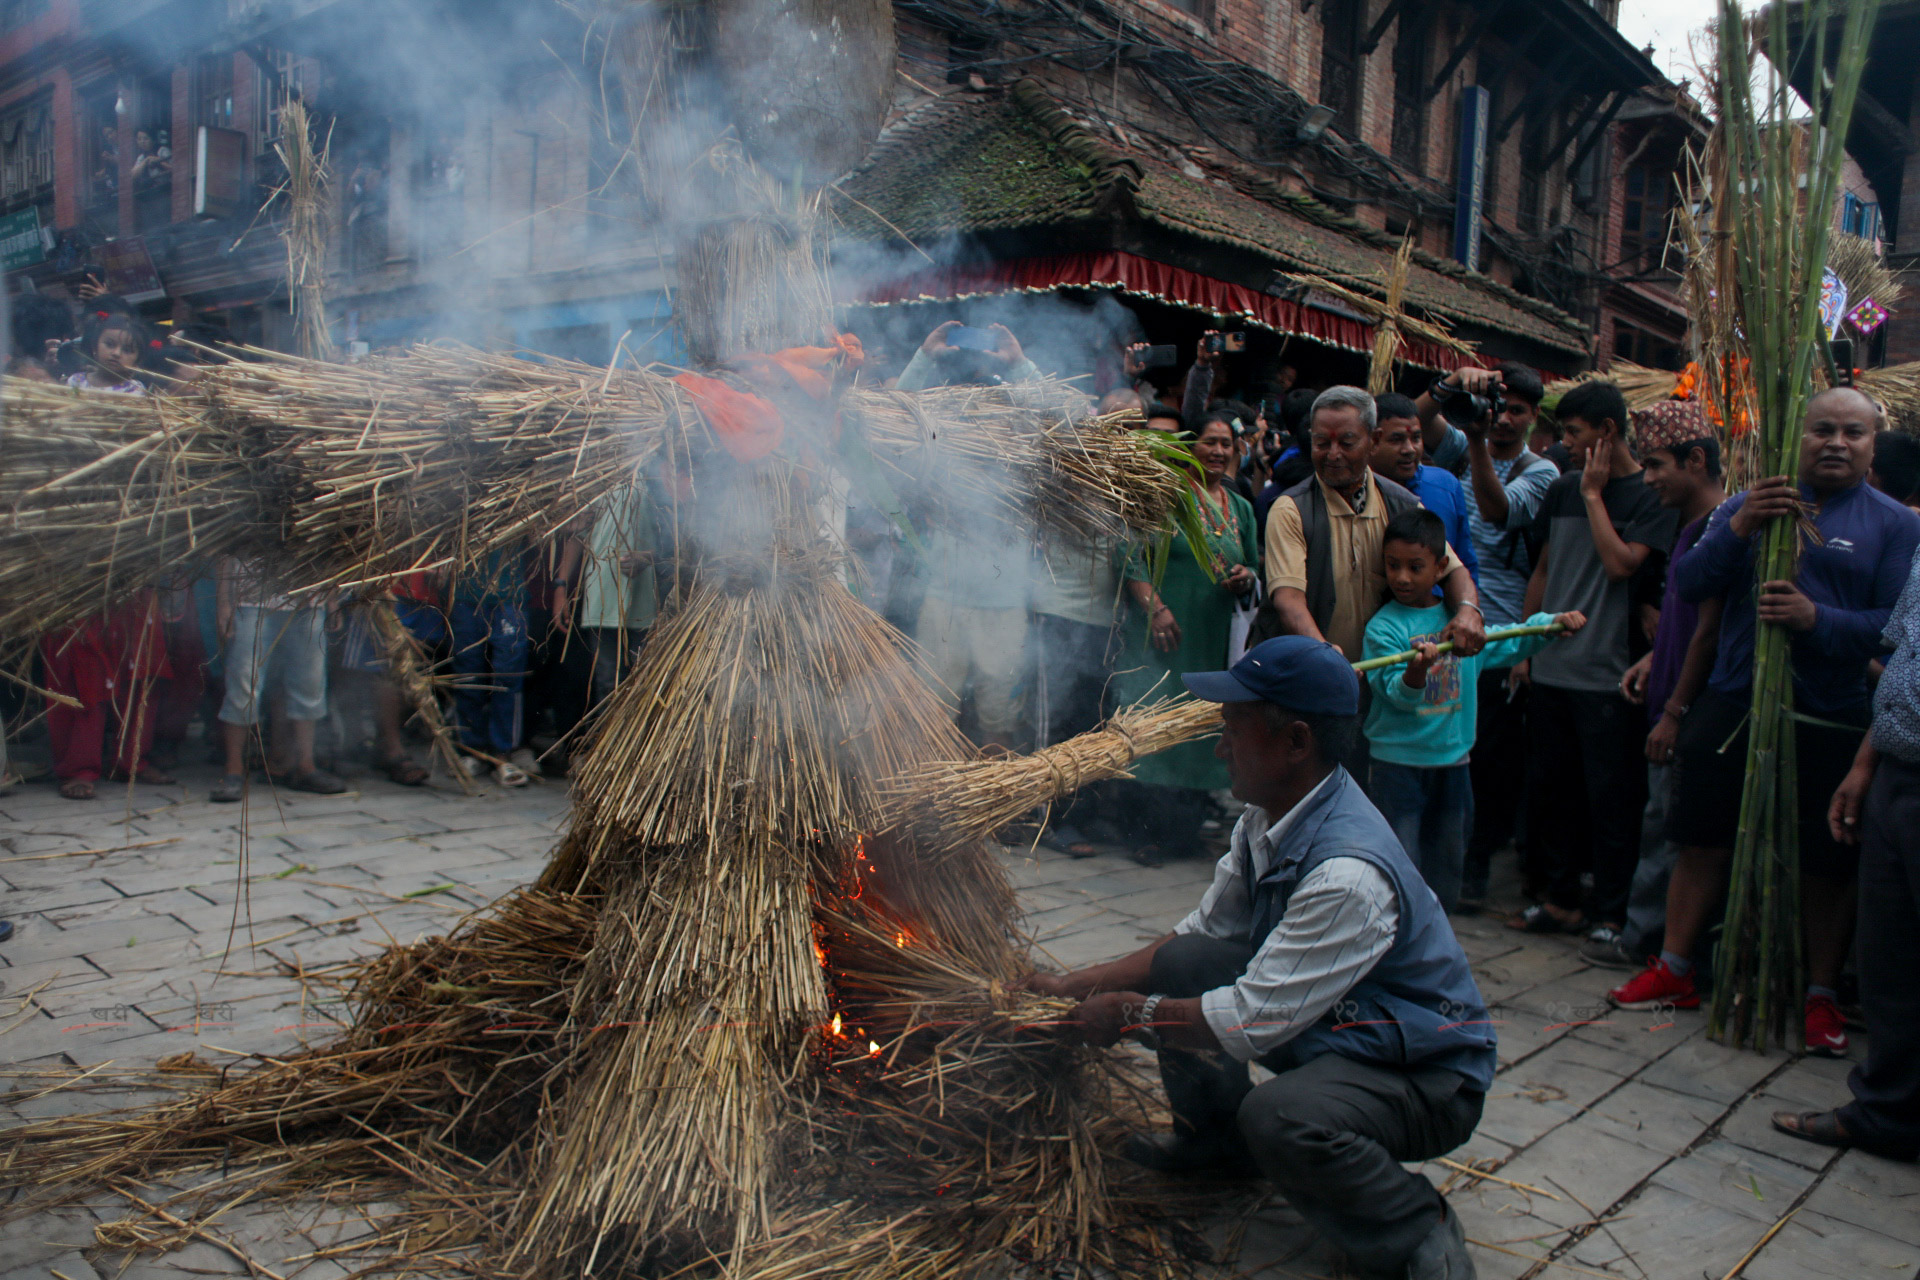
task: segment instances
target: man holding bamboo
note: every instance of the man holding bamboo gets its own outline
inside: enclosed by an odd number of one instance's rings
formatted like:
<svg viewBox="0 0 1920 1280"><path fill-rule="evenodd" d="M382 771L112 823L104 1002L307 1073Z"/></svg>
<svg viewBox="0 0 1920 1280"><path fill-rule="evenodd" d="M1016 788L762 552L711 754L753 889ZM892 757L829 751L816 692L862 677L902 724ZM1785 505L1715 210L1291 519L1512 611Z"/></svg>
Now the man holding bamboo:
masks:
<svg viewBox="0 0 1920 1280"><path fill-rule="evenodd" d="M1869 718L1867 674L1920 540L1920 517L1866 483L1881 412L1860 390L1835 387L1808 402L1798 477L1767 477L1719 508L1696 546L1671 567L1680 597L1695 604L1724 601L1719 645L1708 685L1681 722L1675 749L1667 837L1680 849L1669 887L1664 948L1637 977L1608 994L1618 1007L1698 1007L1692 953L1726 890L1730 859L1743 811L1748 708L1752 698L1757 622L1775 622L1789 629L1796 727L1802 920L1809 981L1804 1011L1805 1043L1810 1051L1839 1057L1849 1045L1834 992L1852 936L1858 847L1833 839L1826 821L1827 803L1846 774ZM1810 523L1793 580L1753 584L1758 535L1777 518Z"/></svg>
<svg viewBox="0 0 1920 1280"><path fill-rule="evenodd" d="M1195 696L1222 704L1224 727L1217 749L1246 808L1202 902L1175 930L1130 956L1063 976L1035 974L1029 984L1040 992L1081 1000L1067 1023L1085 1042L1103 1046L1136 1034L1157 1051L1175 1127L1171 1135L1136 1135L1127 1152L1137 1162L1166 1172L1213 1168L1263 1174L1368 1276L1461 1280L1474 1275L1459 1222L1430 1183L1399 1162L1436 1158L1466 1141L1477 1124L1496 1065L1496 1037L1465 957L1438 902L1381 816L1340 763L1358 727L1359 683L1345 657L1323 640L1284 635L1259 644L1230 670L1182 677ZM1256 1060L1277 1074L1256 1089L1247 1064Z"/></svg>

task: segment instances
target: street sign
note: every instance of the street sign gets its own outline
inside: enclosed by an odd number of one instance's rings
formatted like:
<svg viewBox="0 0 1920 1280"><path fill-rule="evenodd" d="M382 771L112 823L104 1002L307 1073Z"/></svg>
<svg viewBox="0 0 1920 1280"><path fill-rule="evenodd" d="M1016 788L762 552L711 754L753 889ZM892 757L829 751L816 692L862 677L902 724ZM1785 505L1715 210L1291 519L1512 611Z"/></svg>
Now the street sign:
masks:
<svg viewBox="0 0 1920 1280"><path fill-rule="evenodd" d="M46 238L40 225L38 206L30 206L0 218L0 270L17 271L45 262L47 250Z"/></svg>
<svg viewBox="0 0 1920 1280"><path fill-rule="evenodd" d="M1470 270L1477 270L1479 253L1486 170L1486 156L1490 94L1484 87L1471 86L1460 95L1460 121L1456 183L1456 202L1453 257Z"/></svg>

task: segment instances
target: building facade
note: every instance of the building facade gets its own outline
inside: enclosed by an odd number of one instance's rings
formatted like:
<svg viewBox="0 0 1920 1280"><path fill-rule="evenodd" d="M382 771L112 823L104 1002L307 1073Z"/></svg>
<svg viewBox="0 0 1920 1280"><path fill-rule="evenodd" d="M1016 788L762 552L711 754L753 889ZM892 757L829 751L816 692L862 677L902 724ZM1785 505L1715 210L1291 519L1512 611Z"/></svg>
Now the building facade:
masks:
<svg viewBox="0 0 1920 1280"><path fill-rule="evenodd" d="M1304 273L1377 297L1395 246L1415 241L1407 305L1496 355L1567 373L1621 353L1652 362L1678 341L1677 317L1658 299L1647 230L1687 129L1659 72L1613 28L1615 0L895 0L899 71L890 117L870 157L829 191L837 222L835 264L850 323L890 350L943 303L1020 298L1036 324L1033 300L1056 295L1082 310L1117 299L1151 337L1244 322L1264 355L1346 378L1369 341L1373 313L1294 280ZM14 0L0 5L0 256L16 287L69 295L90 277L130 297L155 321L218 323L243 340L284 347L290 338L278 208L280 118L291 97L302 97L327 129L338 229L329 284L331 331L349 349L445 336L606 361L618 346L670 358L671 245L643 206L611 197L623 159L576 11L547 3L311 0ZM1444 352L1413 349L1414 371L1445 366Z"/></svg>

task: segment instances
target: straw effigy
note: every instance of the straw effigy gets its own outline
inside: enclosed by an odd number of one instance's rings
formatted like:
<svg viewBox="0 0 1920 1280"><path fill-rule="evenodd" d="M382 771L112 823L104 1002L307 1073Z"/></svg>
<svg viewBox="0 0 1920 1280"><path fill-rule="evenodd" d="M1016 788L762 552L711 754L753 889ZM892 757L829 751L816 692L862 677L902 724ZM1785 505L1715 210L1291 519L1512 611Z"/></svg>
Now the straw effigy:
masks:
<svg viewBox="0 0 1920 1280"><path fill-rule="evenodd" d="M891 778L923 777L970 754L917 669L911 645L847 593L813 507L839 430L907 494L940 489L1011 519L1106 531L1163 527L1184 488L1156 441L1077 416L1085 404L1058 387L847 393L833 413L790 415L787 444L751 466L729 458L696 400L663 372L592 369L432 347L347 368L284 358L217 367L183 394L140 401L43 390L9 400L0 423L0 484L11 508L0 538L0 618L27 630L75 619L185 559L271 542L300 589L371 588L417 568L464 570L488 551L553 533L655 459L699 478L693 571L579 757L575 819L540 883L471 918L445 937L387 950L348 978L351 1019L337 1039L141 1113L31 1124L5 1135L0 1180L53 1195L211 1169L228 1204L241 1166L245 1196L296 1191L406 1192L415 1212L378 1239L424 1261L457 1249L514 1274L955 1275L1018 1262L1170 1275L1193 1244L1167 1226L1168 1192L1109 1172L1099 1155L1124 1121L1106 1059L1047 1034L1065 1006L1022 993L1012 893L982 840L943 838L933 861ZM215 1202L134 1200L140 1212L103 1230L102 1242L151 1243ZM77 528L47 495L92 486L106 519ZM1076 764L1081 779L1124 768L1130 754Z"/></svg>

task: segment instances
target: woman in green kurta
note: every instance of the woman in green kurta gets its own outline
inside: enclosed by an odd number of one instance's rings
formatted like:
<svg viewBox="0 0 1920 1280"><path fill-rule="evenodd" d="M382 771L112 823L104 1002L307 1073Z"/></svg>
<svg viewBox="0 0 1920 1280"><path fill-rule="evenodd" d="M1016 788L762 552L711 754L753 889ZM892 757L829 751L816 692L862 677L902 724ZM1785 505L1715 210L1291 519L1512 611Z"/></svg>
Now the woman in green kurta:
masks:
<svg viewBox="0 0 1920 1280"><path fill-rule="evenodd" d="M1197 558L1185 534L1175 531L1157 592L1153 584L1144 549L1137 546L1127 553L1123 569L1129 602L1123 625L1123 650L1114 681L1120 703L1183 693L1182 673L1225 668L1233 608L1253 589L1259 550L1252 506L1225 482L1235 454L1231 423L1210 418L1190 447L1203 472L1193 483L1207 542ZM1206 793L1229 785L1225 765L1213 756L1215 741L1210 737L1151 755L1134 765L1134 783L1118 788L1116 821L1136 845L1135 859L1155 865L1163 856L1186 856L1194 850L1198 829L1206 813Z"/></svg>

